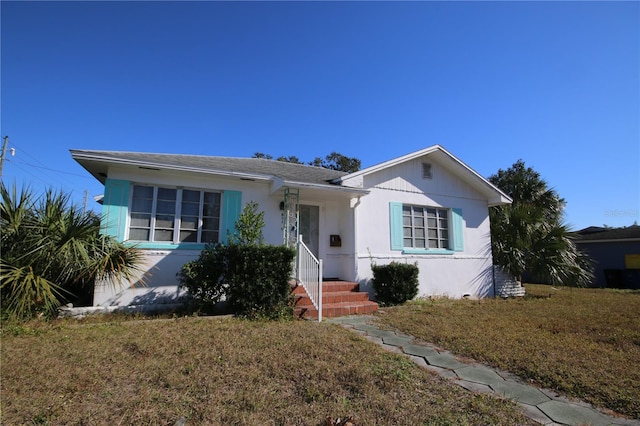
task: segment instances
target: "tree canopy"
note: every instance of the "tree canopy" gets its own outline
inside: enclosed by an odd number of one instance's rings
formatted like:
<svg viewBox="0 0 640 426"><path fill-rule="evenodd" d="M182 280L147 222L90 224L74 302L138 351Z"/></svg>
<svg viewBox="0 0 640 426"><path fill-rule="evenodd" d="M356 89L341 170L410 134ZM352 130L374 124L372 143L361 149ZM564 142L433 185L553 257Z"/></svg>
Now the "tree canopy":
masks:
<svg viewBox="0 0 640 426"><path fill-rule="evenodd" d="M361 161L354 157L348 157L337 152L333 152L323 158L321 157L317 157L312 161L306 163L302 161L296 156L282 156L275 158L276 161L291 162L289 163L303 164L335 170L350 173L359 171L361 167ZM252 158L274 159L271 155L259 152L255 152Z"/></svg>
<svg viewBox="0 0 640 426"><path fill-rule="evenodd" d="M490 208L492 248L494 262L521 281L524 274L528 274L533 280L555 285L587 286L593 279L591 260L576 247L571 230L563 221L563 212L566 202L535 170L525 165L524 161L519 160L506 170L500 170L489 178L491 182L512 198L513 204Z"/></svg>

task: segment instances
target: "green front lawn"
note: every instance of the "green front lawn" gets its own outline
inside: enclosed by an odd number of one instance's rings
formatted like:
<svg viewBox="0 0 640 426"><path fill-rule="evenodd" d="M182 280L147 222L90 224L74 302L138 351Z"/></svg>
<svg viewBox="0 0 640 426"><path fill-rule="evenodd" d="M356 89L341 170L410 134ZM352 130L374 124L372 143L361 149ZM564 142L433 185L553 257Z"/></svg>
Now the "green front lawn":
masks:
<svg viewBox="0 0 640 426"><path fill-rule="evenodd" d="M438 299L415 301L399 307L385 308L379 316L381 322L457 353L514 373L531 382L634 418L640 418L640 291L629 291L602 289L557 288L541 285L526 285L527 295L524 299L484 299L479 301Z"/></svg>
<svg viewBox="0 0 640 426"><path fill-rule="evenodd" d="M326 418L351 416L356 425L495 425L534 424L519 413L514 403L483 395L475 395L419 367L403 356L390 353L350 331L333 324L302 321L280 322L252 322L229 318L186 318L156 321L131 321L107 317L100 319L56 321L52 323L2 324L1 365L2 424L172 425L182 416L188 425L324 425Z"/></svg>

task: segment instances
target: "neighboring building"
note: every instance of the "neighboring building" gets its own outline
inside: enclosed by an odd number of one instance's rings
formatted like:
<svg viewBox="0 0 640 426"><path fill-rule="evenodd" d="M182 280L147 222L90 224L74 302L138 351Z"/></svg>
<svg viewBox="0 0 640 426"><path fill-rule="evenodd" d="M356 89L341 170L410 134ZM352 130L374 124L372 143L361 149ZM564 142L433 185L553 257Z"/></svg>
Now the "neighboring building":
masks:
<svg viewBox="0 0 640 426"><path fill-rule="evenodd" d="M356 282L371 294L372 263L385 264L393 261L416 263L419 267L419 296L484 297L496 295L492 262L488 207L511 203L510 198L468 166L440 146L436 145L351 174L310 166L263 159L104 151L71 150L72 157L105 186L102 223L103 232L136 245L146 252L146 287L134 282L133 288L117 289L97 284L93 305L125 305L166 302L181 296L176 274L184 263L197 257L206 242L225 241L244 205L252 200L258 203L266 224L263 232L266 244L294 243L299 233L314 254L323 261L323 277Z"/></svg>
<svg viewBox="0 0 640 426"><path fill-rule="evenodd" d="M620 228L589 227L576 232L576 242L579 248L588 254L593 260L595 264L595 274L594 287L600 287L640 289L640 226L635 225L630 227Z"/></svg>

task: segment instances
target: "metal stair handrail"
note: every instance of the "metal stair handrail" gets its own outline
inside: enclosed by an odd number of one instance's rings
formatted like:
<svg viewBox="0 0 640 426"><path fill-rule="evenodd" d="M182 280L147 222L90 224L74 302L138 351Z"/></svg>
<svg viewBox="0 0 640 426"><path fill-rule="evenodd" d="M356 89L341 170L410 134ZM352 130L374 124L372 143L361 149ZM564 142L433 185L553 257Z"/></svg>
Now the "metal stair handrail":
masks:
<svg viewBox="0 0 640 426"><path fill-rule="evenodd" d="M322 288L323 278L322 274L323 266L323 261L316 258L309 248L303 243L303 236L299 234L297 245L297 278L298 284L303 286L313 305L318 310L318 321L322 322Z"/></svg>

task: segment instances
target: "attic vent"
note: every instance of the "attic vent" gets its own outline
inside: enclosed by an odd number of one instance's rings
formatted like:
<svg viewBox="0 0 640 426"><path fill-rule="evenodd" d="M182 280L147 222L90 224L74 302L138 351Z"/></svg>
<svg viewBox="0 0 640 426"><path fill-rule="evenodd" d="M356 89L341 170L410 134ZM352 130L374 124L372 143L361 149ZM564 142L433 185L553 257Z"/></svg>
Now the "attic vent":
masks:
<svg viewBox="0 0 640 426"><path fill-rule="evenodd" d="M422 174L424 179L431 179L432 177L432 168L430 163L422 163Z"/></svg>

